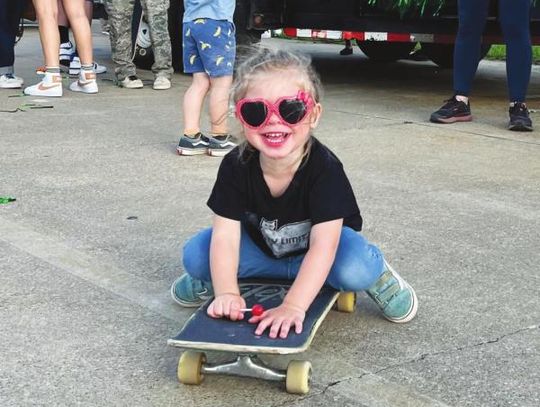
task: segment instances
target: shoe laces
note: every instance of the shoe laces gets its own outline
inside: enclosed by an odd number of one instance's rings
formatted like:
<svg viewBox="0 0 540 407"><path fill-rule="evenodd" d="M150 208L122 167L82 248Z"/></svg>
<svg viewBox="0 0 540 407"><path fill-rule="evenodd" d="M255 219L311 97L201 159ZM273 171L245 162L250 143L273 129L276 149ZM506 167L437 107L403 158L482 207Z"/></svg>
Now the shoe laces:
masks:
<svg viewBox="0 0 540 407"><path fill-rule="evenodd" d="M135 81L139 79L136 75L131 75L127 77L129 78L128 79L131 81Z"/></svg>
<svg viewBox="0 0 540 407"><path fill-rule="evenodd" d="M524 115L528 116L528 110L525 104L521 102L514 102L513 106L510 107L510 113L516 115Z"/></svg>
<svg viewBox="0 0 540 407"><path fill-rule="evenodd" d="M13 73L8 73L1 75L2 76L8 79L16 79Z"/></svg>

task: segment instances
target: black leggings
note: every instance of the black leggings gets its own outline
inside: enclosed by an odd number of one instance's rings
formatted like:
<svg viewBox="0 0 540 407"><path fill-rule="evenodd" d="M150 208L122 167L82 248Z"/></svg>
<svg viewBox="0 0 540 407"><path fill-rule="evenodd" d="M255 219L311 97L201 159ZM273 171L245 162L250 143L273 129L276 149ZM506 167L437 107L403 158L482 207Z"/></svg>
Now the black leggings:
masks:
<svg viewBox="0 0 540 407"><path fill-rule="evenodd" d="M0 75L6 73L12 73L12 67L14 63L14 48L15 40L20 18L24 9L27 0L0 0Z"/></svg>
<svg viewBox="0 0 540 407"><path fill-rule="evenodd" d="M506 47L506 65L509 96L510 101L525 102L526 95L531 73L532 55L530 32L530 18L531 0L499 0L499 17ZM472 86L473 79L477 70L480 57L481 36L484 30L488 14L489 0L458 0L459 16L459 27L455 45L454 62L454 94L468 96Z"/></svg>

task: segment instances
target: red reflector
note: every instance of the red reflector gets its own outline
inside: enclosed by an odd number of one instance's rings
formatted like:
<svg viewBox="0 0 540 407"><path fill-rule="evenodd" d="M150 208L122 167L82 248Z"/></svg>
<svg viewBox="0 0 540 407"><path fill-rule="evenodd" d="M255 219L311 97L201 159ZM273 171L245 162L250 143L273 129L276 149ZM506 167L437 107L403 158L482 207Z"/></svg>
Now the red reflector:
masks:
<svg viewBox="0 0 540 407"><path fill-rule="evenodd" d="M411 42L410 34L406 33L388 33L387 37L387 41L390 42Z"/></svg>
<svg viewBox="0 0 540 407"><path fill-rule="evenodd" d="M296 37L297 35L297 29L295 28L284 28L283 31L284 34L289 37Z"/></svg>

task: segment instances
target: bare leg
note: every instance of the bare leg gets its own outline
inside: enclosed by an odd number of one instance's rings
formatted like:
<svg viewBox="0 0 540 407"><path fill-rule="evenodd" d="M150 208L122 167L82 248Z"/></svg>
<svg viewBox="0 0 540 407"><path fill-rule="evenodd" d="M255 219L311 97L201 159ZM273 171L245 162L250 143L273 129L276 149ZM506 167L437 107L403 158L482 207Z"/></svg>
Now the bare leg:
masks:
<svg viewBox="0 0 540 407"><path fill-rule="evenodd" d="M58 16L57 20L59 26L68 27L69 27L69 23L63 6L63 1L61 0L57 0L58 8Z"/></svg>
<svg viewBox="0 0 540 407"><path fill-rule="evenodd" d="M228 131L227 121L228 115L229 95L232 82L232 75L230 76L226 76L210 78L211 88L210 86L209 105L209 109L211 124L211 132L214 134L226 134Z"/></svg>
<svg viewBox="0 0 540 407"><path fill-rule="evenodd" d="M207 74L202 72L198 73L194 73L192 83L185 93L184 96L183 110L184 118L184 134L193 134L200 131L200 120L201 112L205 96L208 92L210 85L210 80Z"/></svg>
<svg viewBox="0 0 540 407"><path fill-rule="evenodd" d="M93 16L93 3L90 1L85 1L84 3L85 13L89 21L90 26L91 25Z"/></svg>
<svg viewBox="0 0 540 407"><path fill-rule="evenodd" d="M64 2L64 7L74 35L79 57L81 61L81 64L86 65L93 63L93 57L92 40L90 26L84 7L85 0L70 0Z"/></svg>
<svg viewBox="0 0 540 407"><path fill-rule="evenodd" d="M41 42L46 66L49 67L59 67L59 52L60 40L57 23L58 11L57 0L33 0L39 22L39 29Z"/></svg>

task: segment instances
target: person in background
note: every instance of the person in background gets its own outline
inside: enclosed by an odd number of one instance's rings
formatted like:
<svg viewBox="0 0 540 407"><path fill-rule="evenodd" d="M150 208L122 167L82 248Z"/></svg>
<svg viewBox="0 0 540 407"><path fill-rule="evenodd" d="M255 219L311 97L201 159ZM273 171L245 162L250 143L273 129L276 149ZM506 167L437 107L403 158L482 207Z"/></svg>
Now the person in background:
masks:
<svg viewBox="0 0 540 407"><path fill-rule="evenodd" d="M532 60L532 50L529 25L530 20L531 0L499 0L499 17L506 47L506 62L509 99L509 118L508 129L515 131L532 131L533 127L525 101L528 85L530 80ZM472 120L472 116L469 98L473 80L479 64L482 35L488 17L489 0L458 0L458 7L459 26L455 45L453 78L454 86L454 95L438 110L431 115L430 121L436 123L451 123Z"/></svg>
<svg viewBox="0 0 540 407"><path fill-rule="evenodd" d="M113 60L116 65L115 72L119 87L131 89L143 88L143 82L137 77L135 65L132 56L132 20L135 0L106 0L106 8L109 18L109 30ZM141 0L141 4L148 23L154 56L154 63L151 69L154 75L153 90L165 90L171 88L172 60L172 55L170 38L168 30L168 11L170 4L170 0Z"/></svg>
<svg viewBox="0 0 540 407"><path fill-rule="evenodd" d="M353 49L351 39L345 39L345 47L340 51L340 55L352 55L353 53Z"/></svg>
<svg viewBox="0 0 540 407"><path fill-rule="evenodd" d="M233 19L235 8L235 2L228 0L184 0L183 35L183 54L184 72L192 75L192 83L184 95L183 105L184 123L183 134L180 138L177 148L178 155L189 155L208 154L212 156L224 156L237 145L228 131L227 121L229 92L232 81L236 55L236 40ZM211 124L210 135L204 135L200 128L200 121L203 104L207 94L209 98L209 112Z"/></svg>
<svg viewBox="0 0 540 407"><path fill-rule="evenodd" d="M17 89L22 87L24 82L23 79L14 75L14 66L15 56L14 52L15 42L21 16L26 6L26 0L0 0L0 88L5 89Z"/></svg>
<svg viewBox="0 0 540 407"><path fill-rule="evenodd" d="M58 0L58 26L60 38L60 45L59 56L60 64L69 68L69 75L75 75L79 74L81 67L80 57L78 55L76 48L69 38L69 29L70 25L62 3L69 0ZM91 26L92 23L93 11L93 0L85 0L85 12ZM101 74L107 71L106 67L94 61L94 70L96 74Z"/></svg>
<svg viewBox="0 0 540 407"><path fill-rule="evenodd" d="M37 84L24 89L24 93L28 95L51 97L60 97L63 93L59 59L60 37L58 29L58 5L57 0L33 0L39 23L39 31L44 55L46 70L41 81ZM70 90L89 94L93 94L98 92L93 60L92 39L90 27L85 11L85 0L70 0L63 4L72 28L81 60L81 68L78 80L70 84Z"/></svg>

